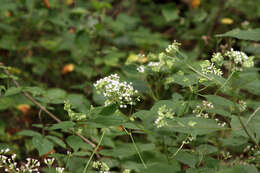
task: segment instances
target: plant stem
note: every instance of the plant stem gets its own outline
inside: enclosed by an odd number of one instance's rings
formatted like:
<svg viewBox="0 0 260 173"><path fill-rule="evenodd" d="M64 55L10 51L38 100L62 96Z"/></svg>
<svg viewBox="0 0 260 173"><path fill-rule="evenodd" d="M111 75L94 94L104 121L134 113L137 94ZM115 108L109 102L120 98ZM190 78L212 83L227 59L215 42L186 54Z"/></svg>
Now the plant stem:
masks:
<svg viewBox="0 0 260 173"><path fill-rule="evenodd" d="M88 167L94 155L98 149L101 144L102 141L106 131L105 128L102 134L101 138L98 144L92 153L83 171L83 173L86 173Z"/></svg>
<svg viewBox="0 0 260 173"><path fill-rule="evenodd" d="M139 157L144 167L144 168L148 168L147 167L143 159L137 146L135 142L131 132L129 132L123 127L125 131L130 137L131 139L135 149L138 154Z"/></svg>
<svg viewBox="0 0 260 173"><path fill-rule="evenodd" d="M254 142L260 152L260 148L257 141L256 140L249 132L242 120L240 116L241 115L238 115L238 119L239 119L241 125L245 132L252 141Z"/></svg>
<svg viewBox="0 0 260 173"><path fill-rule="evenodd" d="M225 81L223 85L221 85L221 87L217 89L214 95L218 95L217 94L221 88L223 88L228 82L231 78L235 72L236 71L232 71L231 75L229 75L228 79Z"/></svg>

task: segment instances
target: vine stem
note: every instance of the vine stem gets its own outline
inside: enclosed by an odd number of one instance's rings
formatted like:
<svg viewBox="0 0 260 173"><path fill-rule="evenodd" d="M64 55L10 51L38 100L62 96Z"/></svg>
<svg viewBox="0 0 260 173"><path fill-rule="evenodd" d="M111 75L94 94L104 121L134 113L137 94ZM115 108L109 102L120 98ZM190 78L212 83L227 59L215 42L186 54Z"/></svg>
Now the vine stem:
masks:
<svg viewBox="0 0 260 173"><path fill-rule="evenodd" d="M255 115L260 109L260 105L250 116L247 121L245 125L247 126L249 122Z"/></svg>
<svg viewBox="0 0 260 173"><path fill-rule="evenodd" d="M218 95L217 94L221 88L223 88L228 82L229 80L230 82L230 80L235 72L236 71L232 71L231 75L229 75L228 79L225 81L223 85L220 86L222 87L219 87L216 91L214 95Z"/></svg>
<svg viewBox="0 0 260 173"><path fill-rule="evenodd" d="M137 152L140 159L144 167L144 168L148 168L147 167L144 161L138 148L135 142L131 132L128 132L123 126L123 128L125 131L130 137L136 151Z"/></svg>
<svg viewBox="0 0 260 173"><path fill-rule="evenodd" d="M28 93L26 91L22 91L23 95L29 100L37 106L43 111L57 122L59 123L62 122L58 117L49 111L37 101ZM94 148L96 147L96 144L91 141L82 135L76 132L72 132L74 131L70 129L71 132L76 134L78 136L84 141L90 145ZM13 78L12 79L11 77L12 81L17 88L20 88L21 87L19 83ZM4 69L3 68L4 73L9 76L10 76L10 74L8 70ZM4 64L0 62L0 66L4 66Z"/></svg>
<svg viewBox="0 0 260 173"><path fill-rule="evenodd" d="M246 127L246 126L243 122L239 114L238 117L238 118L243 129L250 139L254 142L260 152L260 147L259 147L258 143L255 138L251 135Z"/></svg>
<svg viewBox="0 0 260 173"><path fill-rule="evenodd" d="M106 131L105 128L102 134L101 138L98 144L92 153L83 171L83 173L86 173L88 167L94 155L97 151L102 142L103 138L105 134Z"/></svg>

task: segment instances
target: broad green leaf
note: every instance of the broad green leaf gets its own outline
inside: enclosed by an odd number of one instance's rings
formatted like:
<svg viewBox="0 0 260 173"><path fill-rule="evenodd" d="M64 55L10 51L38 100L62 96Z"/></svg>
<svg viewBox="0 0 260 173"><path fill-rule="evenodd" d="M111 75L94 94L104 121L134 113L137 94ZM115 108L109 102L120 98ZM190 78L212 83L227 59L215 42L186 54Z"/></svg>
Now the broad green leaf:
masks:
<svg viewBox="0 0 260 173"><path fill-rule="evenodd" d="M60 146L64 148L66 148L66 145L62 140L55 136L51 136L49 135L45 137L49 139Z"/></svg>
<svg viewBox="0 0 260 173"><path fill-rule="evenodd" d="M195 168L196 163L200 160L198 160L198 155L197 157L194 153L190 153L183 151L181 151L175 156L176 160L177 160L184 164L188 165L192 168Z"/></svg>
<svg viewBox="0 0 260 173"><path fill-rule="evenodd" d="M53 148L53 143L48 140L47 138L40 136L34 136L32 139L32 143L34 147L38 150L40 156L52 150Z"/></svg>
<svg viewBox="0 0 260 173"><path fill-rule="evenodd" d="M53 125L49 128L47 129L50 130L55 130L59 129L66 130L75 126L75 123L71 121L63 121L61 122Z"/></svg>
<svg viewBox="0 0 260 173"><path fill-rule="evenodd" d="M255 166L254 165L250 165L246 164L248 165L236 165L230 168L225 168L215 173L259 173L259 172Z"/></svg>
<svg viewBox="0 0 260 173"><path fill-rule="evenodd" d="M7 109L12 106L14 102L12 98L1 96L0 97L0 110L4 110Z"/></svg>
<svg viewBox="0 0 260 173"><path fill-rule="evenodd" d="M157 163L153 164L146 169L142 170L142 173L178 173L180 170L179 166L177 165L179 164L174 164L160 163Z"/></svg>
<svg viewBox="0 0 260 173"><path fill-rule="evenodd" d="M36 86L32 87L26 87L22 90L26 91L30 93L34 96L36 96L44 94L45 91L41 88L39 87L34 87Z"/></svg>
<svg viewBox="0 0 260 173"><path fill-rule="evenodd" d="M167 6L162 9L162 13L167 22L173 21L178 19L179 17L178 12L179 14L178 8L174 6L170 5L171 6Z"/></svg>
<svg viewBox="0 0 260 173"><path fill-rule="evenodd" d="M227 32L223 34L219 34L215 36L217 37L229 37L245 40L260 41L260 28L256 28L258 29L245 30L235 29Z"/></svg>
<svg viewBox="0 0 260 173"><path fill-rule="evenodd" d="M203 144L199 146L195 149L200 152L204 155L213 154L211 153L215 153L219 150L217 148L211 145L205 144Z"/></svg>
<svg viewBox="0 0 260 173"><path fill-rule="evenodd" d="M235 103L234 103L231 101L223 97L218 96L214 95L205 95L205 97L206 97L208 101L212 102L215 107L217 105L222 107L223 108L227 108L229 110L234 110L235 108Z"/></svg>
<svg viewBox="0 0 260 173"><path fill-rule="evenodd" d="M43 95L48 98L51 103L58 104L63 103L65 99L67 94L66 93L64 90L58 88L55 88L47 90L47 92Z"/></svg>
<svg viewBox="0 0 260 173"><path fill-rule="evenodd" d="M107 116L113 114L117 109L117 105L113 104L110 105L106 106L105 106L100 113L100 115Z"/></svg>
<svg viewBox="0 0 260 173"><path fill-rule="evenodd" d="M17 135L31 136L33 137L34 136L42 137L43 136L39 133L31 130L25 130L18 132Z"/></svg>
<svg viewBox="0 0 260 173"><path fill-rule="evenodd" d="M16 88L18 87L11 87L7 89L5 93L5 96L8 96L17 94L21 92L22 88L20 87Z"/></svg>
<svg viewBox="0 0 260 173"><path fill-rule="evenodd" d="M80 94L69 94L67 97L67 98L69 101L72 107L72 109L76 109L81 112L84 113L88 111L90 107L90 103L84 95Z"/></svg>
<svg viewBox="0 0 260 173"><path fill-rule="evenodd" d="M74 152L77 152L80 148L85 149L92 149L92 147L88 144L83 141L80 137L73 135L72 135L66 138L66 140L67 144L72 148Z"/></svg>

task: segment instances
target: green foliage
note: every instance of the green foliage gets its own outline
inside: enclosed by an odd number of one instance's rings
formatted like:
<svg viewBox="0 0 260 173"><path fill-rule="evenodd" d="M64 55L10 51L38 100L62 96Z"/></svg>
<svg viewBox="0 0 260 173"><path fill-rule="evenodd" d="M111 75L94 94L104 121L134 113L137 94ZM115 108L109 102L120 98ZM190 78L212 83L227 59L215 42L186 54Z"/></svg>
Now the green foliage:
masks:
<svg viewBox="0 0 260 173"><path fill-rule="evenodd" d="M3 160L5 156L13 160L9 165L15 165L12 153L17 153L18 169L22 168L25 157L40 158L55 158L52 164L41 163L40 172L66 172L81 173L89 172L156 173L160 172L187 173L205 172L210 173L249 172L255 173L260 171L260 109L259 46L260 34L259 30L260 2L252 0L206 1L195 0L185 1L155 1L147 0L137 1L125 0L121 1L47 0L38 1L30 0L0 0L0 142L0 172L6 168L14 172ZM4 152L10 147L11 152Z"/></svg>

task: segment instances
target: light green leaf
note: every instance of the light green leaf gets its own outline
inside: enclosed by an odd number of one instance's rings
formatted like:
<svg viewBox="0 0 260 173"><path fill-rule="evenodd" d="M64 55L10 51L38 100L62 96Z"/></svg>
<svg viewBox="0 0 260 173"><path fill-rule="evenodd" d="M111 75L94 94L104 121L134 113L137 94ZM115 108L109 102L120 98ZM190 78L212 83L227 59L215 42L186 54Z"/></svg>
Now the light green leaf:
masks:
<svg viewBox="0 0 260 173"><path fill-rule="evenodd" d="M62 140L55 136L49 136L49 135L45 137L49 139L60 146L64 148L66 148L66 145Z"/></svg>
<svg viewBox="0 0 260 173"><path fill-rule="evenodd" d="M8 96L17 94L21 92L22 88L18 87L19 88L15 87L11 87L7 89L5 93L5 96Z"/></svg>
<svg viewBox="0 0 260 173"><path fill-rule="evenodd" d="M33 137L34 136L42 137L43 136L39 133L31 130L25 130L18 132L17 135L31 136Z"/></svg>
<svg viewBox="0 0 260 173"><path fill-rule="evenodd" d="M41 155L42 155L52 150L53 148L53 143L51 142L47 139L41 136L34 136L32 140L32 143L34 147L38 150L40 156Z"/></svg>
<svg viewBox="0 0 260 173"><path fill-rule="evenodd" d="M59 129L66 130L75 126L75 123L71 121L63 121L61 122L53 125L49 128L47 129L50 130L55 130Z"/></svg>
<svg viewBox="0 0 260 173"><path fill-rule="evenodd" d="M229 37L245 40L260 41L260 28L256 28L258 29L245 30L235 29L227 32L223 34L219 34L215 36L217 37Z"/></svg>

